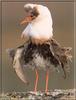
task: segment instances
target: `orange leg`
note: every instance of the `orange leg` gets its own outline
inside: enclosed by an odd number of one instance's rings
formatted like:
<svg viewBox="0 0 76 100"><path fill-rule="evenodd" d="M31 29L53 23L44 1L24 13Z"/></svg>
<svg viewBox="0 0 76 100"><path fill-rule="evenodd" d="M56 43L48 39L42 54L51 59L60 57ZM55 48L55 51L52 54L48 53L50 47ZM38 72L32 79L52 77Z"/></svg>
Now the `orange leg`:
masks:
<svg viewBox="0 0 76 100"><path fill-rule="evenodd" d="M37 89L38 79L39 78L37 69L35 70L36 74L35 86L34 90L36 93Z"/></svg>
<svg viewBox="0 0 76 100"><path fill-rule="evenodd" d="M46 86L45 91L47 94L48 90L48 84L49 74L49 70L47 70L46 73Z"/></svg>

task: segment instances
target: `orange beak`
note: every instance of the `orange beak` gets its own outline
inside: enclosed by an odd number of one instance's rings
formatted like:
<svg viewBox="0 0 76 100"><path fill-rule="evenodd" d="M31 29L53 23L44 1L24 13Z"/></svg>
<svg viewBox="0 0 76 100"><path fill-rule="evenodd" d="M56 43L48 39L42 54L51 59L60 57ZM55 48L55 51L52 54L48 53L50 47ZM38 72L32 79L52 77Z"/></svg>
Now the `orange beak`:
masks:
<svg viewBox="0 0 76 100"><path fill-rule="evenodd" d="M31 16L27 16L23 21L22 20L20 24L22 25L26 23L28 23L32 21L32 17Z"/></svg>

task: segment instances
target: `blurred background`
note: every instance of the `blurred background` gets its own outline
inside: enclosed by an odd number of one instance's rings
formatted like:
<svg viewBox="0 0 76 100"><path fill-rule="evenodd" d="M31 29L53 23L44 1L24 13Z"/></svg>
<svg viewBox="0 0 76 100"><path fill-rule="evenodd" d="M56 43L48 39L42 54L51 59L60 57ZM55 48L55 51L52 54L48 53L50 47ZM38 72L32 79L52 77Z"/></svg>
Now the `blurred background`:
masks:
<svg viewBox="0 0 76 100"><path fill-rule="evenodd" d="M0 4L0 94L1 92L1 77L2 79L1 74L1 67L2 69L1 62L2 62L1 59L1 38L2 40L1 33L1 1Z"/></svg>
<svg viewBox="0 0 76 100"><path fill-rule="evenodd" d="M24 10L24 5L30 2L26 2L27 0L24 2L2 2L2 67L0 66L1 71L2 75L2 92L7 92L18 91L19 92L23 91L32 90L34 89L35 73L34 71L27 69L25 69L25 74L26 74L28 78L30 83L29 86L28 86L21 81L17 76L13 68L9 57L8 56L7 52L6 54L6 49L11 48L15 48L24 43L25 40L22 40L21 37L20 38L22 32L26 26L21 26L20 23L24 18L26 15L25 11ZM50 71L49 80L49 90L52 89L57 89L55 88L63 89L74 88L74 2L46 2L48 3L42 2L32 2L30 3L35 3L45 5L49 8L52 15L53 23L53 28L54 38L63 46L69 47L68 46L72 47L72 54L73 58L72 60L72 64L70 64L70 73L67 74L67 78L65 79L63 78L61 73L53 72ZM44 90L45 88L45 76L46 72L44 71L39 71L39 75L40 77L38 85L38 89L40 90ZM1 75L0 77L1 79Z"/></svg>

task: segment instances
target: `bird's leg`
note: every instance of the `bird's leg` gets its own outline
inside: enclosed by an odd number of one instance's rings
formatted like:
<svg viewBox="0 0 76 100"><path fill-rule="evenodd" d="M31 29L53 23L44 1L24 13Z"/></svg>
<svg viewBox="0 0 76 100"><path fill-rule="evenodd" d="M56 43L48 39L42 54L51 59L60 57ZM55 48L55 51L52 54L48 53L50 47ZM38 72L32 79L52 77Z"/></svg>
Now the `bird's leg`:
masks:
<svg viewBox="0 0 76 100"><path fill-rule="evenodd" d="M46 86L45 91L47 94L48 90L48 84L49 74L49 70L47 70L46 73Z"/></svg>
<svg viewBox="0 0 76 100"><path fill-rule="evenodd" d="M37 89L38 79L39 75L38 77L38 71L39 70L35 69L36 75L35 86L34 90L36 93Z"/></svg>

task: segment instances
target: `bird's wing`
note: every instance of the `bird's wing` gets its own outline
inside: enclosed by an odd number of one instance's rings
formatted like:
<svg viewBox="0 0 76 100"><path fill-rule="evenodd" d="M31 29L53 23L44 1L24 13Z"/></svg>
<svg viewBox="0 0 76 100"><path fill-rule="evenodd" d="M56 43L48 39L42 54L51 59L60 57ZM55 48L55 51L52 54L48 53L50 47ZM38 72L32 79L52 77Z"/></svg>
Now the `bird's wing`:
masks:
<svg viewBox="0 0 76 100"><path fill-rule="evenodd" d="M16 66L18 67L14 67L16 73L19 78L26 84L28 84L28 80L27 82L26 77L23 70L22 66Z"/></svg>
<svg viewBox="0 0 76 100"><path fill-rule="evenodd" d="M27 42L25 46L23 45L20 46L15 49L8 49L6 50L7 52L10 57L11 58L13 59L11 59L13 67L17 75L24 83L28 84L28 82L26 78L26 75L24 74L23 67L23 59L22 54L24 50L24 48L28 47L27 46Z"/></svg>
<svg viewBox="0 0 76 100"><path fill-rule="evenodd" d="M68 62L71 61L72 56L71 53L71 49L73 48L69 47L62 47L55 39L51 39L50 41L50 45L51 47L50 48L54 57L58 60L59 64L62 68L64 73L64 77L66 77L66 73L65 69L66 67L64 66L68 65Z"/></svg>

